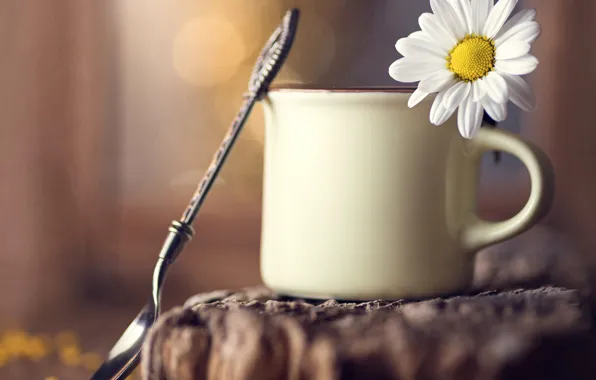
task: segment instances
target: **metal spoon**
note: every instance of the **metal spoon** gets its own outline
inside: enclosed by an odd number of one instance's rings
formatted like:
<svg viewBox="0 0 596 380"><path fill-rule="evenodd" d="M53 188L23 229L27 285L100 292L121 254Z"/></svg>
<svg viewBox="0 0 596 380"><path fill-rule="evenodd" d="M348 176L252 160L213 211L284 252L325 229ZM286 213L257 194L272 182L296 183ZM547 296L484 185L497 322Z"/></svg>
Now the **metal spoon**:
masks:
<svg viewBox="0 0 596 380"><path fill-rule="evenodd" d="M255 65L248 85L248 89L243 106L233 121L212 162L199 184L188 206L179 221L172 222L154 270L151 297L134 321L128 327L109 353L107 359L93 375L90 380L118 380L125 379L138 365L141 351L148 332L156 320L160 312L160 299L162 287L167 270L177 257L187 242L191 240L194 232L191 226L215 179L222 167L231 149L256 102L262 98L266 93L270 84L278 73L288 55L296 33L299 14L298 9L293 9L287 12L282 22L272 35L262 51Z"/></svg>

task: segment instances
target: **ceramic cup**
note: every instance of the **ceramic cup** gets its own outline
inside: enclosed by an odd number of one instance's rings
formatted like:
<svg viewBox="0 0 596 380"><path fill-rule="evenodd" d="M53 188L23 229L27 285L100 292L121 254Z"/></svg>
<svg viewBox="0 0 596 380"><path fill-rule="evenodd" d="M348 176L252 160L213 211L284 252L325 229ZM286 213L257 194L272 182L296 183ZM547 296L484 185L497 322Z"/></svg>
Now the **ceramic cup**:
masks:
<svg viewBox="0 0 596 380"><path fill-rule="evenodd" d="M474 253L480 249L517 235L534 225L550 208L553 190L552 168L547 157L539 148L504 130L482 128L474 139L463 139L457 130L457 113L442 126L434 126L428 121L433 95L415 107L408 109L407 102L413 89L348 89L272 88L263 101L265 123L263 204L261 248L261 276L266 285L279 293L299 297L353 300L419 298L455 293L469 287L473 273ZM530 175L531 189L528 201L518 214L506 221L492 222L479 219L475 212L482 154L493 150L508 152L522 161Z"/></svg>

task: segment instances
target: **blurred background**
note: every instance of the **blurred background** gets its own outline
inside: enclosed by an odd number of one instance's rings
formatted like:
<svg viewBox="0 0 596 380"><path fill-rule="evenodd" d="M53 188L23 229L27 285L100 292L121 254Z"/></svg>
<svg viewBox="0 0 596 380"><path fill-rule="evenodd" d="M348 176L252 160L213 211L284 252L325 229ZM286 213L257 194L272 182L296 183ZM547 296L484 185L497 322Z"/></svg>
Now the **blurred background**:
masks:
<svg viewBox="0 0 596 380"><path fill-rule="evenodd" d="M393 44L416 29L418 15L430 9L427 1L399 0L151 0L63 0L57 1L5 0L0 3L0 227L0 287L3 291L0 307L0 328L22 327L39 331L78 329L89 339L94 334L103 338L91 343L108 349L147 298L153 266L171 220L179 218L239 106L255 57L288 8L298 6L302 12L299 30L291 56L276 82L330 85L396 85L386 71L398 56ZM591 149L596 141L596 127L592 113L596 73L592 68L596 53L592 48L596 27L596 1L526 0L520 6L537 8L543 34L532 50L542 63L529 78L538 95L538 110L526 115L511 105L509 119L500 126L519 133L542 147L551 158L557 174L557 194L553 210L544 223L567 234L596 263L596 153ZM263 131L262 110L258 105L198 218L195 237L167 278L164 308L179 304L194 293L259 284L259 253ZM498 219L513 215L526 202L529 178L520 164L507 155L498 166L488 154L484 163L480 208L485 217Z"/></svg>

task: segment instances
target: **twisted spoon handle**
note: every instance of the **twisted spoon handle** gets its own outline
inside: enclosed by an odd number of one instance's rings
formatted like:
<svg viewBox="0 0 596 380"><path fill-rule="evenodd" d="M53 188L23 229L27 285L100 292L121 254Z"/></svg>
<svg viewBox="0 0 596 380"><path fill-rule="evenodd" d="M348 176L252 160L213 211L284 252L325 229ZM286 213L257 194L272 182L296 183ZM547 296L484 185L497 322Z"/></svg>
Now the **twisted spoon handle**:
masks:
<svg viewBox="0 0 596 380"><path fill-rule="evenodd" d="M248 86L248 92L245 96L245 100L240 110L232 122L227 133L215 154L206 172L197 187L188 205L179 221L173 221L170 227L170 244L164 247L159 257L167 263L171 263L175 260L185 244L193 237L192 225L206 197L247 120L249 115L257 101L266 93L270 84L280 70L288 55L296 33L299 14L298 9L292 9L286 13L282 22L271 36L262 50L254 66ZM163 279L163 272L161 274L154 276L154 285L160 284Z"/></svg>
<svg viewBox="0 0 596 380"><path fill-rule="evenodd" d="M254 66L248 86L248 94L246 94L244 103L231 125L221 145L215 154L209 167L199 184L187 208L182 215L180 222L188 225L192 224L205 198L224 163L230 151L256 102L267 92L269 86L281 68L286 59L294 39L296 32L299 12L296 8L287 12L282 22L271 36L262 50Z"/></svg>

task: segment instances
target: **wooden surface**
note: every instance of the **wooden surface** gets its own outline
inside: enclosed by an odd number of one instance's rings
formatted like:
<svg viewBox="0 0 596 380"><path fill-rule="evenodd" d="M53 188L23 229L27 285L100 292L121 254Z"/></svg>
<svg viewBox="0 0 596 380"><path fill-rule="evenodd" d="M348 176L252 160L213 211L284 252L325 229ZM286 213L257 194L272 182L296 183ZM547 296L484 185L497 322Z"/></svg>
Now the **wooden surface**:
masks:
<svg viewBox="0 0 596 380"><path fill-rule="evenodd" d="M188 300L186 304L165 313L152 330L143 354L142 367L144 380L315 379L319 380L352 379L446 380L523 379L596 379L596 345L590 281L574 251L559 237L545 230L535 230L516 239L481 252L477 257L475 279L466 295L420 301L373 301L362 303L341 303L331 300L322 303L285 299L262 287L200 294Z"/></svg>

